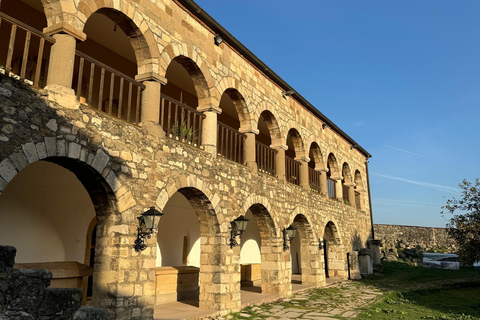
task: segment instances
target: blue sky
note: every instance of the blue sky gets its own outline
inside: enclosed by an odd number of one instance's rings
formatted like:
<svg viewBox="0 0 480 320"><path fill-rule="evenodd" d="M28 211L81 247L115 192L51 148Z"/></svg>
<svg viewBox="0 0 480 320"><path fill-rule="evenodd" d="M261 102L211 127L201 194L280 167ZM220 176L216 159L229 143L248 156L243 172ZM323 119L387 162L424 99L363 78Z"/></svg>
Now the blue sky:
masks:
<svg viewBox="0 0 480 320"><path fill-rule="evenodd" d="M446 198L459 195L458 183L465 179L472 181L480 175L480 1L476 0L307 0L295 2L283 0L196 0L199 5L312 104L373 155L369 166L374 222L379 223L444 227L446 222L439 214Z"/></svg>

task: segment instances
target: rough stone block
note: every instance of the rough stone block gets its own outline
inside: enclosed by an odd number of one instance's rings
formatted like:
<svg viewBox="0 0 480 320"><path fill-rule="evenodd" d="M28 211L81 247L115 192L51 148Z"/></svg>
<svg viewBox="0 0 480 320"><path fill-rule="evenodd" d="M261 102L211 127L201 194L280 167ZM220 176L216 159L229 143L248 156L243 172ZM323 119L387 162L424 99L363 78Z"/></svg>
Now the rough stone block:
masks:
<svg viewBox="0 0 480 320"><path fill-rule="evenodd" d="M74 143L73 142L69 144L68 157L76 159L78 159L80 158L81 146L80 144Z"/></svg>
<svg viewBox="0 0 480 320"><path fill-rule="evenodd" d="M22 147L23 150L28 162L31 163L35 162L39 160L36 147L35 146L34 142L31 142L24 144Z"/></svg>
<svg viewBox="0 0 480 320"><path fill-rule="evenodd" d="M74 315L73 320L106 320L108 319L108 315L106 310L99 308L88 306L84 306L77 310Z"/></svg>
<svg viewBox="0 0 480 320"><path fill-rule="evenodd" d="M4 315L0 315L0 320L36 320L34 316L26 312L20 311L6 311Z"/></svg>
<svg viewBox="0 0 480 320"><path fill-rule="evenodd" d="M18 152L13 154L9 157L12 162L15 166L18 171L20 171L25 168L28 164L27 160L22 152Z"/></svg>
<svg viewBox="0 0 480 320"><path fill-rule="evenodd" d="M45 288L49 286L52 274L49 270L43 269L13 269L9 274L7 279L9 288L5 295L6 307L5 309L11 311L24 311L31 314L36 313L44 298Z"/></svg>
<svg viewBox="0 0 480 320"><path fill-rule="evenodd" d="M43 159L47 157L47 153L45 143L43 142L36 144L36 148L39 159Z"/></svg>
<svg viewBox="0 0 480 320"><path fill-rule="evenodd" d="M110 158L103 150L99 149L96 154L94 160L93 158L92 167L94 168L100 173L102 173Z"/></svg>
<svg viewBox="0 0 480 320"><path fill-rule="evenodd" d="M45 298L40 306L38 310L38 317L42 320L67 320L71 319L77 310L81 307L82 297L82 293L81 289L75 288L49 288L45 290Z"/></svg>
<svg viewBox="0 0 480 320"><path fill-rule="evenodd" d="M17 169L16 171L15 167L9 159L4 159L0 164L0 175L7 183L11 181L15 176L17 173Z"/></svg>

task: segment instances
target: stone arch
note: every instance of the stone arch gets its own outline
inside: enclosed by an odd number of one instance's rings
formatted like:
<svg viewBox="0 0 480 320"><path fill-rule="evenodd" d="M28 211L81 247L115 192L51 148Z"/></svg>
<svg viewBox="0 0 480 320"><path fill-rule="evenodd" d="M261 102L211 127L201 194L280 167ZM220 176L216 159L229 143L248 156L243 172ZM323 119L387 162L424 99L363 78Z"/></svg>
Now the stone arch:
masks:
<svg viewBox="0 0 480 320"><path fill-rule="evenodd" d="M44 141L36 143L30 142L25 143L15 152L1 162L2 169L0 175L3 180L7 183L11 182L19 172L29 165L42 161L49 162L64 168L73 173L82 184L92 200L98 224L96 234L97 251L95 257L96 264L94 269L92 305L110 305L115 298L116 287L123 284L124 280L119 278L118 268L114 269L114 265L121 262L112 260L111 255L120 255L120 250L133 251L132 246L125 241L125 245L112 246L112 237L131 237L127 226L130 221L126 221L120 213L125 212L126 215L132 215L131 209L136 203L129 188L121 184L111 164L110 157L101 148L94 152L90 152L94 147L85 142L85 146L59 138L51 137L46 137ZM116 313L116 308L112 304L111 312ZM7 185L1 184L1 192Z"/></svg>
<svg viewBox="0 0 480 320"><path fill-rule="evenodd" d="M346 278L347 273L346 268L346 255L344 246L339 232L336 224L331 219L327 219L323 233L324 241L324 251L325 271L326 277L339 277Z"/></svg>
<svg viewBox="0 0 480 320"><path fill-rule="evenodd" d="M212 105L217 106L220 100L218 96L215 103L211 100L212 94L211 85L209 85L208 74L201 70L200 66L193 60L186 56L182 55L178 55L171 60L178 62L188 73L194 85L197 94L198 102L199 106Z"/></svg>
<svg viewBox="0 0 480 320"><path fill-rule="evenodd" d="M362 175L358 169L356 169L354 174L355 192L355 197L356 197L355 201L357 209L361 210L365 210L365 200L366 188L365 188L363 179Z"/></svg>
<svg viewBox="0 0 480 320"><path fill-rule="evenodd" d="M266 124L270 134L271 142L272 145L282 145L283 142L281 130L277 118L272 111L268 110L269 109L264 109L258 116L259 121L258 119L257 123L261 122L260 121L260 117L263 117L264 121Z"/></svg>
<svg viewBox="0 0 480 320"><path fill-rule="evenodd" d="M316 142L312 142L310 146L309 155L309 157L314 164L313 168L317 169L317 170L321 169L325 169L325 166L322 153L320 148L318 144Z"/></svg>
<svg viewBox="0 0 480 320"><path fill-rule="evenodd" d="M315 236L313 228L310 222L303 213L297 213L293 219L292 226L297 229L297 235L299 243L300 258L298 262L297 257L293 260L299 264L301 273L301 280L302 284L308 284L317 286L324 283L324 277L321 268L321 258L318 246L318 241ZM292 257L295 252L293 249L295 244L293 243L295 239L291 243Z"/></svg>
<svg viewBox="0 0 480 320"><path fill-rule="evenodd" d="M222 96L224 94L228 96L232 101L237 113L240 123L240 129L249 129L251 122L252 115L244 98L242 94L235 88L231 88L224 89Z"/></svg>
<svg viewBox="0 0 480 320"><path fill-rule="evenodd" d="M141 16L133 14L133 10L129 11L125 10L126 4L110 0L105 0L103 6L97 1L86 0L79 3L79 11L85 16L85 21L78 22L82 32L88 20L93 13L100 13L108 18L123 31L129 40L135 54L136 62L139 74L150 72L158 73L158 60L160 56L157 45L152 32Z"/></svg>
<svg viewBox="0 0 480 320"><path fill-rule="evenodd" d="M328 175L329 176L334 176L341 175L341 171L339 169L338 163L337 159L333 153L329 153L327 159L327 167L329 168Z"/></svg>
<svg viewBox="0 0 480 320"><path fill-rule="evenodd" d="M352 176L349 164L346 162L344 162L342 166L342 172L343 180L345 184L351 184L354 182Z"/></svg>
<svg viewBox="0 0 480 320"><path fill-rule="evenodd" d="M289 141L289 137L291 139L296 156L296 157L305 155L305 145L302 137L297 129L293 128L291 128L288 132L286 138L287 144L288 146Z"/></svg>
<svg viewBox="0 0 480 320"><path fill-rule="evenodd" d="M206 193L202 191L203 181L194 179L186 179L189 181L181 181L174 178L167 181L168 188L164 188L161 192L156 202L157 206L163 211L168 202L173 196L177 192L184 196L190 204L196 216L200 230L200 265L198 277L199 287L199 308L215 309L219 306L215 298L217 293L212 287L221 287L221 281L218 276L222 271L222 258L220 244L220 239L225 235L220 231L218 219L214 206ZM157 283L157 289L161 284ZM179 277L177 281L182 281ZM170 246L167 243L166 247ZM162 220L158 223L161 224Z"/></svg>

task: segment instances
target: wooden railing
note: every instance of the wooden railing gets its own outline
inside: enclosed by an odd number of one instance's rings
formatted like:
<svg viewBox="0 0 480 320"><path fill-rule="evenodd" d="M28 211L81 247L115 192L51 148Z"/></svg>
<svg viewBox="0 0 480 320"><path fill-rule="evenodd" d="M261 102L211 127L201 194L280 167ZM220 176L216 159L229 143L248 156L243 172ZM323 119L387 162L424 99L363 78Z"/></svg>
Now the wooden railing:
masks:
<svg viewBox="0 0 480 320"><path fill-rule="evenodd" d="M256 142L256 162L258 167L258 171L269 174L274 176L276 175L275 164L275 159L277 152L276 150L269 147L257 141Z"/></svg>
<svg viewBox="0 0 480 320"><path fill-rule="evenodd" d="M48 68L48 61L51 45L55 43L55 39L1 12L0 13L0 72L21 79L25 79L30 84L38 88L43 88L46 84Z"/></svg>
<svg viewBox="0 0 480 320"><path fill-rule="evenodd" d="M296 161L295 160L291 158L286 156L285 158L286 172L286 181L293 184L300 185L300 162Z"/></svg>
<svg viewBox="0 0 480 320"><path fill-rule="evenodd" d="M350 201L351 203L349 196L349 187L344 185L345 184L342 184L343 200L346 204L351 204Z"/></svg>
<svg viewBox="0 0 480 320"><path fill-rule="evenodd" d="M327 178L327 189L329 198L335 199L336 197L336 189L335 187L336 181L329 178Z"/></svg>
<svg viewBox="0 0 480 320"><path fill-rule="evenodd" d="M163 94L161 95L160 112L160 117L159 122L168 137L172 138L197 147L201 147L202 120L206 116L185 104Z"/></svg>
<svg viewBox="0 0 480 320"><path fill-rule="evenodd" d="M141 100L141 94L146 87L134 79L110 67L105 64L82 53L77 50L75 60L73 83L72 87L75 91L78 101L92 108L106 113L117 118L136 124L140 122Z"/></svg>
<svg viewBox="0 0 480 320"><path fill-rule="evenodd" d="M217 141L217 151L219 155L227 159L243 164L244 143L246 135L222 123L218 122L217 125L218 132L217 133L218 140Z"/></svg>
<svg viewBox="0 0 480 320"><path fill-rule="evenodd" d="M309 169L309 184L311 189L319 193L321 192L321 172L314 170L316 169L310 168Z"/></svg>

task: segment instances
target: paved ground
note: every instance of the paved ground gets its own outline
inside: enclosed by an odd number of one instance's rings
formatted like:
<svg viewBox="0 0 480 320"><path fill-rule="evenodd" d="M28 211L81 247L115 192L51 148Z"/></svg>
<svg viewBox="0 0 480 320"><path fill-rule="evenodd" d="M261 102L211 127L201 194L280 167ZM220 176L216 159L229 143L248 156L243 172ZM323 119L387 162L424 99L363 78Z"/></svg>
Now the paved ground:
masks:
<svg viewBox="0 0 480 320"><path fill-rule="evenodd" d="M341 319L350 319L354 318L365 308L371 304L376 300L377 296L382 295L381 291L375 288L363 285L357 282L347 281L332 283L328 288L312 290L307 290L303 292L295 294L292 298L273 303L255 306L245 309L241 313L224 317L219 317L216 319L255 319L278 320L303 319L314 320Z"/></svg>

